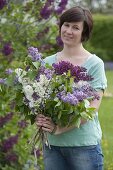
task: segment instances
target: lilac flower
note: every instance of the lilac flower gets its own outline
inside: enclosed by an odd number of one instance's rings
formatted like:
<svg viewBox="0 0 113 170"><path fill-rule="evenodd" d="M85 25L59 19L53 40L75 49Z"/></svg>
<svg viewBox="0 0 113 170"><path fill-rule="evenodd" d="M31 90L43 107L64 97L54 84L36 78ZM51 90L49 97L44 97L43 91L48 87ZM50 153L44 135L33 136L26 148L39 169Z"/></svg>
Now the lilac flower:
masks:
<svg viewBox="0 0 113 170"><path fill-rule="evenodd" d="M14 113L10 112L5 116L3 117L2 115L0 118L0 127L2 127L8 122L12 119L13 115L13 114Z"/></svg>
<svg viewBox="0 0 113 170"><path fill-rule="evenodd" d="M28 52L30 56L33 61L42 61L41 57L42 57L40 53L39 53L37 48L31 47L29 47L28 50Z"/></svg>
<svg viewBox="0 0 113 170"><path fill-rule="evenodd" d="M75 66L71 68L71 76L74 76L76 78L74 79L76 83L77 82L80 80L86 81L90 81L94 79L90 76L92 75L88 75L87 70L85 67Z"/></svg>
<svg viewBox="0 0 113 170"><path fill-rule="evenodd" d="M9 75L13 73L13 71L10 67L8 70L7 68L5 72L7 72L5 73Z"/></svg>
<svg viewBox="0 0 113 170"><path fill-rule="evenodd" d="M12 49L11 43L6 43L3 48L2 53L7 56L8 55L10 55L13 51L13 47Z"/></svg>
<svg viewBox="0 0 113 170"><path fill-rule="evenodd" d="M22 120L18 122L18 127L23 129L27 127L28 124L29 123L24 120Z"/></svg>
<svg viewBox="0 0 113 170"><path fill-rule="evenodd" d="M59 75L64 74L62 73L67 73L70 69L71 76L75 77L74 80L76 82L81 81L79 80L87 81L91 81L93 78L89 75L87 73L87 69L85 67L75 66L69 62L65 61L62 61L56 64L55 63L52 65L55 70L55 73Z"/></svg>
<svg viewBox="0 0 113 170"><path fill-rule="evenodd" d="M0 78L0 84L5 84L6 80L7 79Z"/></svg>
<svg viewBox="0 0 113 170"><path fill-rule="evenodd" d="M82 86L80 90L84 92L86 94L88 94L86 95L90 98L93 98L93 101L95 99L99 100L100 97L99 96L97 93L97 92L94 88L93 90L93 86L92 88L89 84Z"/></svg>
<svg viewBox="0 0 113 170"><path fill-rule="evenodd" d="M66 103L68 103L72 105L77 105L79 101L78 100L76 97L77 96L75 96L69 92L64 96L65 95L61 96L61 100Z"/></svg>
<svg viewBox="0 0 113 170"><path fill-rule="evenodd" d="M45 68L44 73L46 76L49 81L51 79L53 74L53 70L47 69L46 70Z"/></svg>
<svg viewBox="0 0 113 170"><path fill-rule="evenodd" d="M82 91L78 90L75 90L73 93L73 95L79 100L77 101L82 101L87 98L88 98L88 95Z"/></svg>
<svg viewBox="0 0 113 170"><path fill-rule="evenodd" d="M61 14L66 7L66 6L68 2L68 0L61 0L61 1L58 6L58 8L54 11L58 14Z"/></svg>
<svg viewBox="0 0 113 170"><path fill-rule="evenodd" d="M14 145L17 144L18 140L18 135L14 135L16 136L12 136L7 139L3 141L2 150L6 153L13 148Z"/></svg>
<svg viewBox="0 0 113 170"><path fill-rule="evenodd" d="M0 10L4 8L4 7L7 3L6 0L0 0Z"/></svg>
<svg viewBox="0 0 113 170"><path fill-rule="evenodd" d="M18 161L18 155L12 152L13 153L8 153L5 158L7 162L12 163L16 162L15 163Z"/></svg>
<svg viewBox="0 0 113 170"><path fill-rule="evenodd" d="M44 4L46 5L41 9L40 14L40 16L44 19L48 19L50 16L52 12L52 8L49 7L48 4Z"/></svg>
<svg viewBox="0 0 113 170"><path fill-rule="evenodd" d="M35 101L40 98L40 95L39 97L35 91L32 96Z"/></svg>
<svg viewBox="0 0 113 170"><path fill-rule="evenodd" d="M62 47L63 45L63 43L60 36L57 36L56 39L57 44Z"/></svg>
<svg viewBox="0 0 113 170"><path fill-rule="evenodd" d="M74 65L69 62L63 61L62 61L58 63L55 63L52 65L54 69L56 74L61 75L64 73L67 73L70 69L71 71L71 69L73 66Z"/></svg>
<svg viewBox="0 0 113 170"><path fill-rule="evenodd" d="M41 150L37 149L36 151L36 155L38 159L41 155Z"/></svg>

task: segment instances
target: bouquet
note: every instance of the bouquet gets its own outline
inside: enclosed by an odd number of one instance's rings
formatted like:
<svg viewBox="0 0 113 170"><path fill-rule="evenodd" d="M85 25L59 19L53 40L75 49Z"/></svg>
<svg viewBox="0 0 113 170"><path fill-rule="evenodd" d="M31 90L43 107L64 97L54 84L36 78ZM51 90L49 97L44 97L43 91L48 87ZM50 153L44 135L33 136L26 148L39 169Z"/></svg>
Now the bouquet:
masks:
<svg viewBox="0 0 113 170"><path fill-rule="evenodd" d="M94 78L87 74L87 69L83 67L78 66L74 66L74 65L68 62L64 61L50 65L43 60L42 57L37 48L29 47L28 50L28 55L24 63L24 68L16 68L7 79L4 80L4 85L8 84L11 89L12 85L12 82L15 86L15 90L13 89L15 93L15 97L13 98L16 102L15 110L24 114L26 119L30 120L33 125L35 122L36 116L41 113L46 116L51 117L54 123L62 127L67 126L75 125L79 128L82 119L88 120L92 120L95 112L95 108L90 107L91 100L99 99L97 93L91 86L89 82ZM40 137L47 141L46 135L39 128L37 132L34 136L32 140L33 147L35 147L36 143L40 141Z"/></svg>

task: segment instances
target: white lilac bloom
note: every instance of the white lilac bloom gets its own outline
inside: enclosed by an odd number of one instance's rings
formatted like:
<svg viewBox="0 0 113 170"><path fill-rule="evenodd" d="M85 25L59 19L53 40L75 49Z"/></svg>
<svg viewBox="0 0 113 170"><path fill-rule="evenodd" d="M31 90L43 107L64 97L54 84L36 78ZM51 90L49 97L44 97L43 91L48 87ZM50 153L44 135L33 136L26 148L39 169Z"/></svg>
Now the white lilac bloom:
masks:
<svg viewBox="0 0 113 170"><path fill-rule="evenodd" d="M30 108L34 108L34 101L33 100L29 102L29 106Z"/></svg>
<svg viewBox="0 0 113 170"><path fill-rule="evenodd" d="M44 86L48 86L49 82L50 82L45 75L40 75L39 81L40 83L40 85Z"/></svg>
<svg viewBox="0 0 113 170"><path fill-rule="evenodd" d="M73 87L80 88L85 85L90 84L86 81L80 80L79 82L75 83L73 83Z"/></svg>
<svg viewBox="0 0 113 170"><path fill-rule="evenodd" d="M25 85L27 86L23 86L23 91L26 97L29 101L33 100L33 97L32 96L34 92L32 87L29 85Z"/></svg>
<svg viewBox="0 0 113 170"><path fill-rule="evenodd" d="M18 69L15 69L15 74L16 72L18 80L21 84L22 83L22 79L27 73L27 72L20 68L16 68Z"/></svg>
<svg viewBox="0 0 113 170"><path fill-rule="evenodd" d="M45 88L39 83L41 82L35 82L33 85L34 90L40 97L44 97L45 93Z"/></svg>

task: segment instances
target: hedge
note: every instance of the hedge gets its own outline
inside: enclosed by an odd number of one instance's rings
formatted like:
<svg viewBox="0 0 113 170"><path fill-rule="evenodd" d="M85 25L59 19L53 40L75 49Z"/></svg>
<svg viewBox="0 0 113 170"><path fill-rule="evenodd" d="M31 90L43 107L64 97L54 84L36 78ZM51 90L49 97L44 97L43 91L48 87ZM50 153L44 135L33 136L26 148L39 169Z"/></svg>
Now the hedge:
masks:
<svg viewBox="0 0 113 170"><path fill-rule="evenodd" d="M105 61L113 61L113 15L101 15L97 14L93 16L94 20L94 26L91 38L85 45L87 49L93 53L97 54L97 55Z"/></svg>

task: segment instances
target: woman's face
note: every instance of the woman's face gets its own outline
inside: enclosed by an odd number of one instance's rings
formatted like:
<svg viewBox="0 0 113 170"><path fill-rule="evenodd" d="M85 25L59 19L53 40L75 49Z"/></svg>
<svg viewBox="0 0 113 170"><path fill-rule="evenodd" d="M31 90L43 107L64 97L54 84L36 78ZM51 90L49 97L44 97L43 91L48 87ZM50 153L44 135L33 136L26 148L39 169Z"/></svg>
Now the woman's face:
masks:
<svg viewBox="0 0 113 170"><path fill-rule="evenodd" d="M66 45L71 46L75 46L81 43L81 38L83 30L83 23L82 21L80 22L64 22L61 28L61 38L65 46Z"/></svg>

